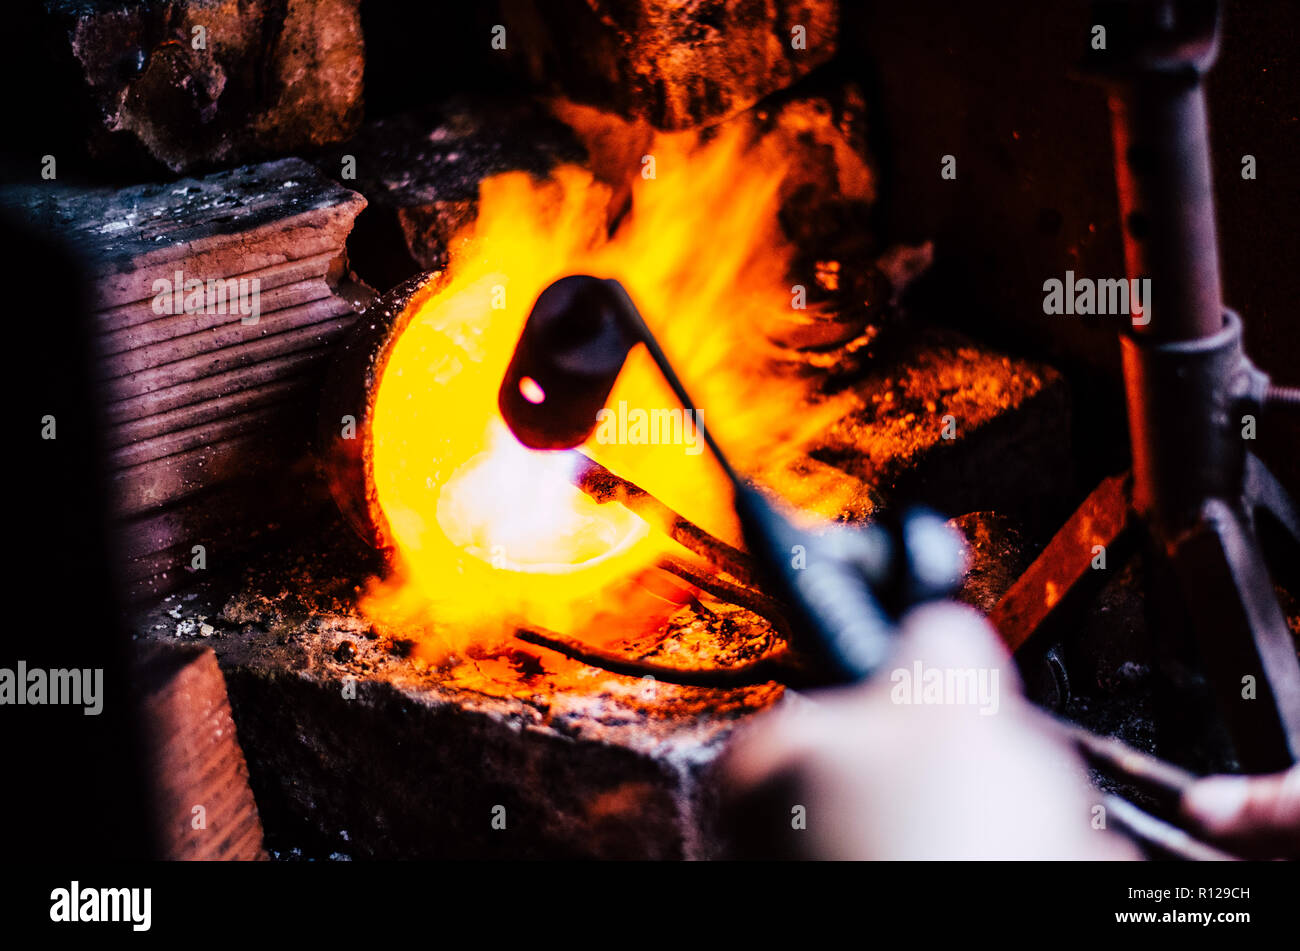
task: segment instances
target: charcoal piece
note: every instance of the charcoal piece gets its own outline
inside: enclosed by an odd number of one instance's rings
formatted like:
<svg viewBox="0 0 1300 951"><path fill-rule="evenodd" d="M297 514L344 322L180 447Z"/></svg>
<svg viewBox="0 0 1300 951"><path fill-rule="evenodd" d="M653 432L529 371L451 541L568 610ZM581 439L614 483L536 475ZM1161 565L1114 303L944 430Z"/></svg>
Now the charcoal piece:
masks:
<svg viewBox="0 0 1300 951"><path fill-rule="evenodd" d="M316 162L321 172L365 196L370 205L360 216L348 248L353 268L371 285L390 288L419 271L445 266L448 244L456 231L475 220L480 181L499 172L522 171L543 177L559 163L581 161L585 154L568 128L530 100L456 98L431 108L371 122L352 140L329 151Z"/></svg>
<svg viewBox="0 0 1300 951"><path fill-rule="evenodd" d="M318 510L324 495L304 490L302 476L310 473L311 407L318 397L330 344L352 325L369 292L348 279L343 245L364 198L334 184L300 159L285 159L193 179L115 189L54 184L0 188L0 202L42 225L77 251L91 274L98 362L94 375L101 381L115 514L124 544L122 571L132 595L155 593L184 582L196 542L216 543L228 565L232 554L253 547L271 521L288 522ZM176 307L175 295L157 290L193 280L243 295L239 306ZM257 321L244 322L252 306L252 287L257 286Z"/></svg>
<svg viewBox="0 0 1300 951"><path fill-rule="evenodd" d="M629 119L645 119L661 130L679 130L709 125L752 106L769 93L787 87L836 52L839 4L834 0L763 0L757 3L734 0L710 0L686 5L670 0L564 0L543 5L527 0L505 0L502 7L508 52L519 59L532 79L573 100L595 105Z"/></svg>
<svg viewBox="0 0 1300 951"><path fill-rule="evenodd" d="M53 183L0 188L0 203L36 221L82 256L95 280L96 308L114 313L103 328L110 331L158 317L151 307L136 307L121 315L115 308L140 302L151 305L156 296L154 281L173 278L177 268L202 279L238 276L331 252L336 258L365 199L330 182L301 159L286 159L191 179L122 188L85 188Z"/></svg>
<svg viewBox="0 0 1300 951"><path fill-rule="evenodd" d="M208 0L47 0L46 10L66 40L66 51L75 61L84 98L95 121L86 136L91 153L146 172L155 171L137 158L142 155L172 172L210 169L218 165L267 158L338 141L353 133L361 121L364 54L358 0L257 0L225 4Z"/></svg>
<svg viewBox="0 0 1300 951"><path fill-rule="evenodd" d="M856 405L820 440L811 455L856 476L886 497L923 502L946 514L990 510L1018 521L1032 539L1055 529L1068 512L1072 498L1069 395L1063 376L1043 363L1006 356L953 332L924 327L895 342L890 359L872 367L852 387Z"/></svg>
<svg viewBox="0 0 1300 951"><path fill-rule="evenodd" d="M825 89L774 96L728 122L748 125L756 147L758 160L787 169L781 188L780 221L788 240L806 256L867 261L876 250L870 212L877 197L877 182L868 147L866 100L863 91L854 83L827 83Z"/></svg>

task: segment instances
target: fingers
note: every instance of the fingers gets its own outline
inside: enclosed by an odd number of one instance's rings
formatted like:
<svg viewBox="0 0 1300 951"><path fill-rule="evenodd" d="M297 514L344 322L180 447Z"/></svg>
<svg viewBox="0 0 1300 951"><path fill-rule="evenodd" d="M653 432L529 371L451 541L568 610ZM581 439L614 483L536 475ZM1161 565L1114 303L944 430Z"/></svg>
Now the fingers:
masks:
<svg viewBox="0 0 1300 951"><path fill-rule="evenodd" d="M724 763L729 785L737 789L752 787L775 775L791 770L812 750L816 749L825 736L826 724L822 711L802 697L788 694L782 704L741 735L728 752Z"/></svg>
<svg viewBox="0 0 1300 951"><path fill-rule="evenodd" d="M1283 773L1265 776L1214 776L1198 781L1184 795L1182 805L1183 813L1209 837L1234 847L1245 854L1261 857L1300 857L1300 764Z"/></svg>
<svg viewBox="0 0 1300 951"><path fill-rule="evenodd" d="M985 709L997 710L1003 691L1018 692L1019 684L1015 669L999 638L979 613L963 605L948 603L923 606L905 616L893 656L871 684L823 690L805 697L793 697L734 746L727 763L729 776L739 785L753 784L768 776L793 768L808 751L824 746L832 732L831 722L847 723L863 716L861 731L863 743L874 742L879 736L880 719L899 699L910 700L913 673L949 669L997 670L999 677L991 679L994 694L985 698Z"/></svg>
<svg viewBox="0 0 1300 951"><path fill-rule="evenodd" d="M953 602L944 602L924 605L913 610L902 621L902 633L894 663L916 660L939 667L965 668L998 670L1002 688L1013 693L1020 693L1020 682L1014 664L1001 639L984 617L971 607Z"/></svg>

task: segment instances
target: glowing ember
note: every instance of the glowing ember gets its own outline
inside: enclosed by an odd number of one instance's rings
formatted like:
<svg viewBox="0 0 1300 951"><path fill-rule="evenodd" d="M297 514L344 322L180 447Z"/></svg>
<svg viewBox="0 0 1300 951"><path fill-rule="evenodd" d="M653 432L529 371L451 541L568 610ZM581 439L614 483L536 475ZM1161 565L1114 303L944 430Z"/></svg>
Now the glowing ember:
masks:
<svg viewBox="0 0 1300 951"><path fill-rule="evenodd" d="M446 649L462 649L472 640L495 641L521 620L578 634L594 619L615 616L627 583L668 551L687 554L663 534L617 504L598 505L570 484L572 456L526 450L509 434L498 414L496 392L528 312L546 285L571 272L618 278L627 288L738 466L780 491L786 464L842 410L836 403L809 404L806 382L774 375L766 329L789 317L793 292L786 279L787 255L776 226L777 195L784 169L748 158L736 133L699 148L684 137L661 138L654 147L658 178L637 180L631 209L610 238L611 192L578 167L562 167L545 183L516 172L484 181L476 224L453 242L446 282L424 303L391 349L376 395L372 419L375 494L396 544L394 576L371 587L363 608L378 621L426 624ZM738 543L728 489L711 458L685 439L602 442L599 430L582 450L716 535ZM678 406L643 350L634 350L609 402L649 412ZM520 393L536 404L546 398L537 382L525 379ZM842 501L830 496L822 500L828 512Z"/></svg>

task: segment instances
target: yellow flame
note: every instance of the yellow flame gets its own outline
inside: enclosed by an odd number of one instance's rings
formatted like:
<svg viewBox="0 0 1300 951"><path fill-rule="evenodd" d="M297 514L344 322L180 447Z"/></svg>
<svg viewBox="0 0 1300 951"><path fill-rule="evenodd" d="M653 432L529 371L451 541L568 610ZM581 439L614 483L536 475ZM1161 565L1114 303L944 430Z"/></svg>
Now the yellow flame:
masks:
<svg viewBox="0 0 1300 951"><path fill-rule="evenodd" d="M839 410L834 403L809 404L808 383L773 372L765 329L791 315L792 290L786 278L788 255L775 219L783 168L748 157L739 130L703 146L684 136L661 137L653 147L656 177L636 181L630 211L610 238L611 191L578 166L559 167L546 182L515 172L483 181L478 218L452 245L445 286L427 300L393 348L379 385L372 422L375 493L396 543L395 575L371 589L362 607L376 619L407 623L422 618L447 649L461 649L471 640L497 639L520 619L571 633L612 609L610 590L677 546L616 503L597 505L570 484L570 457L525 449L509 433L497 412L497 391L527 315L542 289L565 274L584 273L621 280L702 410L704 420L739 467L780 491L783 467ZM718 536L739 542L727 485L710 456L690 444L603 443L593 438L582 450ZM651 410L678 407L643 347L635 349L616 385L609 404Z"/></svg>

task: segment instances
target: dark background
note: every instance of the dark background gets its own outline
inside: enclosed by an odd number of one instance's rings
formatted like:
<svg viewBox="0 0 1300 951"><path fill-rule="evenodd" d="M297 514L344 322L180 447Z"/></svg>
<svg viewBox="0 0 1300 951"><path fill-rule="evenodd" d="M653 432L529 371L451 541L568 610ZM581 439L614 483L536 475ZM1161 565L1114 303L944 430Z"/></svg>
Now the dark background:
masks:
<svg viewBox="0 0 1300 951"><path fill-rule="evenodd" d="M1072 75L1088 46L1090 22L1088 3L1020 0L994 4L909 0L899 3L845 3L840 60L860 64L877 112L872 128L882 166L882 225L895 240L935 239L940 263L927 310L1015 352L1047 357L1070 376L1074 398L1076 452L1082 489L1128 462L1115 325L1111 318L1049 317L1042 314L1042 282L1071 268L1078 276L1123 277L1124 264L1105 89ZM1224 6L1219 59L1208 80L1209 115L1225 303L1244 317L1248 354L1281 383L1300 381L1300 333L1295 332L1300 283L1300 3L1229 1ZM1293 491L1300 491L1299 419L1271 416L1261 419L1257 450ZM940 157L957 156L957 180L939 179ZM1242 180L1240 172L1244 153L1257 157L1256 180Z"/></svg>

